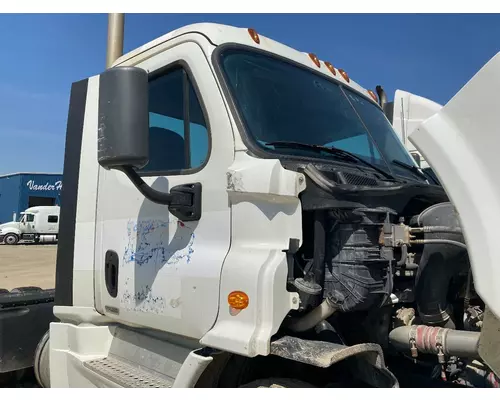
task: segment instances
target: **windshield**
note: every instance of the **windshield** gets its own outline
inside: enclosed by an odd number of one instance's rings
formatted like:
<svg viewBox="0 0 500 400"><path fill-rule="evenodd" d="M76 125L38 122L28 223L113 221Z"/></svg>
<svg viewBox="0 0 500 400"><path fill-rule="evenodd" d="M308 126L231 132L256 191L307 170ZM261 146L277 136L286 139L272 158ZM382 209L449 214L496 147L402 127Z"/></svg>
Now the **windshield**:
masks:
<svg viewBox="0 0 500 400"><path fill-rule="evenodd" d="M335 159L335 155L298 147L272 146L271 142L295 142L340 148L355 154L372 164L390 173L402 175L406 178L419 179L406 169L394 164L393 159L407 164L415 165L414 161L404 148L381 109L366 98L308 70L271 56L243 49L229 49L221 52L221 63L229 87L249 135L265 150L276 153Z"/></svg>

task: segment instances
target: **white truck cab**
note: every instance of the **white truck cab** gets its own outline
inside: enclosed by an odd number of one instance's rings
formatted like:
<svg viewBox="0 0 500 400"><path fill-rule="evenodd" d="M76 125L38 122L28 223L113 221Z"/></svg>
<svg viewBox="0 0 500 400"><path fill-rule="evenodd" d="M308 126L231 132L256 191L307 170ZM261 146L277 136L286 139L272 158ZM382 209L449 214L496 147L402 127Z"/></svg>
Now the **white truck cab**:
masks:
<svg viewBox="0 0 500 400"><path fill-rule="evenodd" d="M4 243L10 245L15 245L20 241L43 242L53 242L57 240L59 225L60 206L38 206L31 207L20 213L19 220L6 223L0 225L0 243Z"/></svg>
<svg viewBox="0 0 500 400"><path fill-rule="evenodd" d="M393 130L374 93L361 87L344 71L310 53L299 52L248 29L212 24L195 24L173 31L119 58L107 72L73 84L68 117L54 314L60 320L50 325L50 344L39 350L50 355L50 377L45 373L42 383L54 387L210 387L360 385L374 387L396 387L406 380L413 383L411 354L432 359L429 379L455 355L476 361L479 332L463 329L462 314L470 327L473 323L469 307L478 307L474 316L481 319L484 304L471 285L465 243L457 214L443 187L428 182ZM385 354L400 354L388 365ZM466 369L456 376L468 382ZM423 343L424 335L437 339Z"/></svg>

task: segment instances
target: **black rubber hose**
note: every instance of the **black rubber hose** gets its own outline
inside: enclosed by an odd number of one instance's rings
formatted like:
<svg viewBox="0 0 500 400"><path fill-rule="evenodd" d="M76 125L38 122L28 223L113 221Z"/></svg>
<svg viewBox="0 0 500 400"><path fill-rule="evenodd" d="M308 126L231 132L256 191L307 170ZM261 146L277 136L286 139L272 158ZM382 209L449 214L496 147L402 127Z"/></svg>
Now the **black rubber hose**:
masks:
<svg viewBox="0 0 500 400"><path fill-rule="evenodd" d="M456 211L451 203L444 203L432 206L425 210L419 215L417 220L420 226L445 226L450 228L450 232L424 233L424 239L419 240L424 246L419 262L419 268L417 274L415 286L415 296L419 314L424 324L444 326L451 328L456 327L450 317L451 312L448 302L448 291L451 280L461 272L470 268L468 261L466 248L462 234L456 229L461 227Z"/></svg>

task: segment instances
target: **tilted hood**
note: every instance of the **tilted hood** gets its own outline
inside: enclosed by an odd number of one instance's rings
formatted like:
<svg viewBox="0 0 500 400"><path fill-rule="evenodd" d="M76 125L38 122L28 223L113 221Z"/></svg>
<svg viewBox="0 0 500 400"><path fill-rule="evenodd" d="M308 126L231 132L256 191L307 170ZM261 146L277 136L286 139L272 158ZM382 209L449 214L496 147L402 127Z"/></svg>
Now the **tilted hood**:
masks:
<svg viewBox="0 0 500 400"><path fill-rule="evenodd" d="M497 120L500 108L500 53L498 53L439 111L420 125L408 138L424 156L435 172L460 215L461 222L469 252L476 291L495 315L500 318L500 268L498 248L500 247L498 232L500 225L500 157L498 153L500 149L500 126Z"/></svg>

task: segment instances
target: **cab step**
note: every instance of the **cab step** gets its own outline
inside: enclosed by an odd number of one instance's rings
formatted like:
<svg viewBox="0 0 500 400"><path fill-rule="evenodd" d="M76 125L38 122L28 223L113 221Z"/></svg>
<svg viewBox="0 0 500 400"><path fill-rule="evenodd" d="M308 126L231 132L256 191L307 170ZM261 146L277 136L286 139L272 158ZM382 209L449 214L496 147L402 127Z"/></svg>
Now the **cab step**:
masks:
<svg viewBox="0 0 500 400"><path fill-rule="evenodd" d="M159 374L146 369L141 366L135 366L117 357L109 356L103 359L93 360L87 361L83 363L84 367L124 388L172 388L173 381Z"/></svg>

